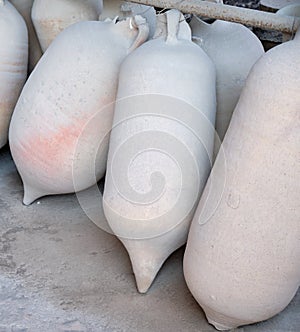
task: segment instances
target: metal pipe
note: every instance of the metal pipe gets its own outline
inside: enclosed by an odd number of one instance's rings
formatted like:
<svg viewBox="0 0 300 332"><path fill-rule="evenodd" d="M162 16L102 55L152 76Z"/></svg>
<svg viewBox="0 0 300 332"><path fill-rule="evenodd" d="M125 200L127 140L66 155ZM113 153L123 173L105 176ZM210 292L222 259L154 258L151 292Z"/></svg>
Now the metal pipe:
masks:
<svg viewBox="0 0 300 332"><path fill-rule="evenodd" d="M291 34L295 34L300 25L300 18L275 14L256 10L232 6L200 0L131 0L131 2L162 8L167 8L169 9L174 8L179 10L184 13L188 13L210 18L222 20L239 23L268 30L275 30Z"/></svg>

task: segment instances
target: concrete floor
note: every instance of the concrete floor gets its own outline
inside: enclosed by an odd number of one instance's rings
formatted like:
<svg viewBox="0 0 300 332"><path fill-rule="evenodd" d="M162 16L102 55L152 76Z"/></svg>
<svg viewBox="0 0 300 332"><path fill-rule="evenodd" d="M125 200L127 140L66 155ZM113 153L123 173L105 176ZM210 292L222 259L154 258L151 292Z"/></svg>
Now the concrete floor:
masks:
<svg viewBox="0 0 300 332"><path fill-rule="evenodd" d="M19 332L100 331L182 331L187 332L192 331L203 332L216 331L206 321L203 313L187 289L182 275L182 264L183 248L173 254L163 267L147 295L141 295L137 293L129 260L125 250L116 238L95 226L88 218L79 205L75 195L66 195L44 198L28 207L22 206L22 185L10 156L8 148L0 150L0 332L15 331ZM262 323L234 330L239 332L300 331L300 292L286 310L272 319Z"/></svg>

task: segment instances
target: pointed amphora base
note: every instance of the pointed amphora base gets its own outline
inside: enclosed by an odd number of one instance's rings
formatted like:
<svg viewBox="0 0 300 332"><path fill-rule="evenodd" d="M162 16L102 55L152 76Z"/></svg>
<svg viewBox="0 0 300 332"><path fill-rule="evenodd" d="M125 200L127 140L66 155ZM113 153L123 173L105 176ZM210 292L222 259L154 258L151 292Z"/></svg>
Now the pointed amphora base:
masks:
<svg viewBox="0 0 300 332"><path fill-rule="evenodd" d="M37 199L46 195L48 194L40 190L36 189L33 187L29 185L24 182L24 191L23 204L27 206L34 202Z"/></svg>
<svg viewBox="0 0 300 332"><path fill-rule="evenodd" d="M186 219L175 227L160 235L152 238L136 239L131 239L119 237L120 240L126 248L130 258L137 285L138 291L141 293L146 293L150 287L162 265L171 254L187 242L186 241L190 223L190 217L187 217Z"/></svg>
<svg viewBox="0 0 300 332"><path fill-rule="evenodd" d="M162 265L171 253L169 249L163 246L159 245L159 241L157 237L153 239L138 240L120 239L126 248L130 257L131 262L136 281L138 291L141 293L146 293L150 287Z"/></svg>
<svg viewBox="0 0 300 332"><path fill-rule="evenodd" d="M248 322L234 318L235 317L230 317L214 310L204 305L200 304L205 313L207 319L210 324L214 326L217 330L221 331L225 331L234 329L238 327L239 326L245 325L251 323L250 321Z"/></svg>

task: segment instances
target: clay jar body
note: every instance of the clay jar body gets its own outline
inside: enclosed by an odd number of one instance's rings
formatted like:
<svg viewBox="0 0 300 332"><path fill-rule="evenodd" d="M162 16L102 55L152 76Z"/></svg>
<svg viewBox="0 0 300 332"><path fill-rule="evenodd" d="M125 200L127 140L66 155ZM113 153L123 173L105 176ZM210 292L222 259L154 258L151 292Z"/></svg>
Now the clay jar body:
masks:
<svg viewBox="0 0 300 332"><path fill-rule="evenodd" d="M215 139L214 155L215 157L229 125L232 113L238 101L241 92L251 68L254 64L264 53L263 47L259 39L247 28L241 24L233 23L217 20L211 24L207 24L194 16L190 24L192 29L193 41L204 49L216 66L217 78L217 104L216 127L216 134L218 135Z"/></svg>
<svg viewBox="0 0 300 332"><path fill-rule="evenodd" d="M296 3L288 5L284 7L283 7L276 12L276 15L285 15L289 16L300 17L300 3ZM291 35L286 33L282 33L282 40L283 42L290 41L291 39Z"/></svg>
<svg viewBox="0 0 300 332"><path fill-rule="evenodd" d="M96 21L102 9L102 0L34 0L32 11L32 19L41 47L44 53L48 47L58 34L67 27L77 22L84 21Z"/></svg>
<svg viewBox="0 0 300 332"><path fill-rule="evenodd" d="M118 76L120 64L130 51L142 43L148 37L148 27L142 21L140 26L136 19L143 19L138 17L117 23L113 22L81 22L73 25L61 33L51 45L39 62L26 83L16 106L10 129L11 152L24 184L24 204L29 204L37 198L46 195L72 192L82 190L96 183L105 171L108 140L108 136L111 126L113 111L112 104L115 100Z"/></svg>
<svg viewBox="0 0 300 332"><path fill-rule="evenodd" d="M300 4L294 3L296 4L292 4L285 7L283 7L276 12L276 14L282 15L286 15L291 16L300 17Z"/></svg>
<svg viewBox="0 0 300 332"><path fill-rule="evenodd" d="M111 136L103 201L105 215L115 235L119 237L129 253L136 279L138 290L143 293L147 291L164 261L174 251L185 243L190 223L198 200L210 170L210 158L212 154L215 112L215 69L207 55L196 45L192 43L190 30L182 15L177 11L170 11L163 15L167 26L167 35L158 33L161 37L145 43L126 58L121 67L113 126Z"/></svg>
<svg viewBox="0 0 300 332"><path fill-rule="evenodd" d="M220 150L191 226L184 261L184 272L188 287L205 312L210 323L220 330L228 329L268 319L283 310L295 295L300 282L300 235L299 220L300 170L299 157L300 123L299 115L300 99L300 36L299 31L294 40L271 49L255 65L250 73L234 113L223 143L225 161Z"/></svg>
<svg viewBox="0 0 300 332"><path fill-rule="evenodd" d="M298 0L261 0L260 2L261 6L266 7L268 11L270 11L274 12L277 10L292 4L297 4L298 2Z"/></svg>
<svg viewBox="0 0 300 332"><path fill-rule="evenodd" d="M42 52L33 25L31 18L31 11L33 3L33 0L10 0L10 1L23 17L26 23L28 31L29 41L29 59L28 66L29 72L31 72L36 64L39 60L42 54Z"/></svg>
<svg viewBox="0 0 300 332"><path fill-rule="evenodd" d="M156 13L154 8L150 6L143 5L127 2L129 1L115 0L103 0L103 9L100 16L100 20L104 20L108 18L114 19L117 15L121 19L122 19L136 15L140 15L146 19L149 26L149 39L153 36L156 26Z"/></svg>
<svg viewBox="0 0 300 332"><path fill-rule="evenodd" d="M12 113L26 79L27 73L28 51L28 41L26 25L22 17L14 7L7 1L0 1L0 148L4 146L7 142L9 125Z"/></svg>

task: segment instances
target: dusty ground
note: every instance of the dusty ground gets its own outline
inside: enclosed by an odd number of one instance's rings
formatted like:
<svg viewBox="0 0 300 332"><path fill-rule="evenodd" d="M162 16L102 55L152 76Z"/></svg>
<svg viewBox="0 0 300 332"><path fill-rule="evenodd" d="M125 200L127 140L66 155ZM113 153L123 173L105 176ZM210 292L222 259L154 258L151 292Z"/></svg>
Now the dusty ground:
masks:
<svg viewBox="0 0 300 332"><path fill-rule="evenodd" d="M205 320L203 313L188 291L183 278L182 269L183 250L179 250L167 261L147 295L141 295L137 293L131 268L126 252L117 239L96 227L86 216L81 209L74 195L67 195L45 198L28 207L22 205L22 186L8 150L0 150L0 332L29 332L121 331L166 331L203 332L216 331ZM235 330L242 332L298 332L300 325L300 293L296 297L286 310L267 322Z"/></svg>

